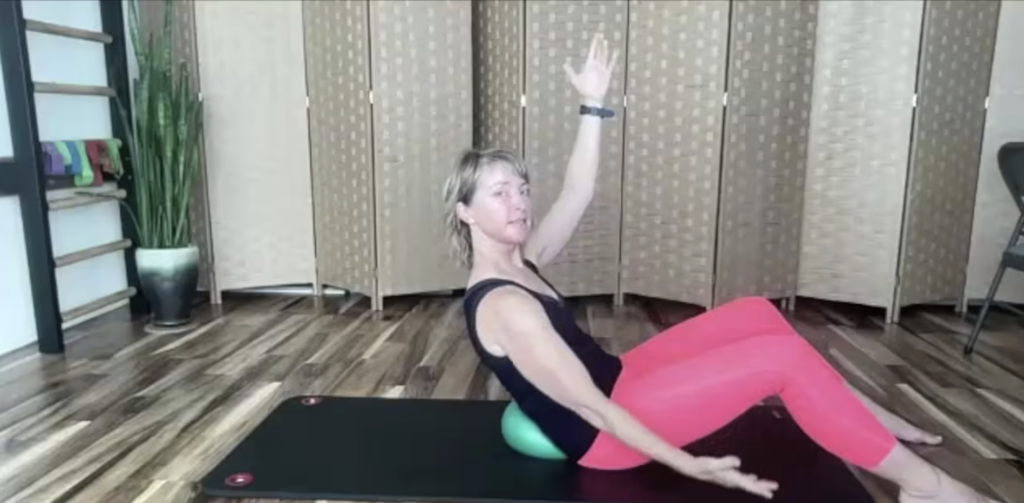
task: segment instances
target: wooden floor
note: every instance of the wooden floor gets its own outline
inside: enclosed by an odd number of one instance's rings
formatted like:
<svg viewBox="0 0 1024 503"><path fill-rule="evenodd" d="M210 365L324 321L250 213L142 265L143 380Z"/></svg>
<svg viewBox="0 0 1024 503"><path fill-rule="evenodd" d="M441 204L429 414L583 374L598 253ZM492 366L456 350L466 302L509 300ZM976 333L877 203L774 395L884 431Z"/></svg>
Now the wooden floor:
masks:
<svg viewBox="0 0 1024 503"><path fill-rule="evenodd" d="M460 302L452 297L390 299L382 312L371 312L366 298L329 298L318 304L308 297L229 297L217 312L205 305L199 309L200 327L185 335L150 335L123 314L112 314L71 331L66 356L40 356L32 348L0 357L0 502L171 502L204 501L196 492L196 482L281 400L297 394L376 395L419 397L486 397L486 377L465 339ZM994 311L976 354L966 360L960 351L970 327L948 308L907 309L899 326L884 326L882 311L801 300L790 320L860 390L916 423L946 436L945 445L916 450L959 478L1007 502L1024 503L1024 320L1003 312ZM626 307L613 311L609 299L576 300L579 322L613 352L622 352L669 325L698 313L695 308L662 302L630 300ZM893 486L857 472L878 501L894 501Z"/></svg>

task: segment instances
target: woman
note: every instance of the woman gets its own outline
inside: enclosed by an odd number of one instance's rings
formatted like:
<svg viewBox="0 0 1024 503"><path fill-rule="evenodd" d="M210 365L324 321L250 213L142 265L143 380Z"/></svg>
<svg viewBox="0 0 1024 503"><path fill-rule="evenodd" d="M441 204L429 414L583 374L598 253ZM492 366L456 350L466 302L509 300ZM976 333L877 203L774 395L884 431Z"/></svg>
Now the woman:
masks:
<svg viewBox="0 0 1024 503"><path fill-rule="evenodd" d="M446 185L447 223L460 258L471 270L464 304L470 338L484 364L490 368L525 413L577 464L595 469L625 469L655 460L688 476L771 498L778 484L740 471L737 457L694 457L680 448L716 430L768 396L778 395L804 431L823 447L838 456L900 485L902 502L990 502L926 462L896 440L936 443L940 440L913 427L855 392L789 325L776 309L764 299L741 299L674 326L619 357L608 354L576 325L574 315L556 289L539 275L538 269L555 258L572 234L594 192L599 159L602 106L618 54L608 55L607 42L598 34L580 73L566 63L565 72L582 99L580 125L560 195L545 218L534 228L531 214L528 173L516 156L500 150L467 152Z"/></svg>

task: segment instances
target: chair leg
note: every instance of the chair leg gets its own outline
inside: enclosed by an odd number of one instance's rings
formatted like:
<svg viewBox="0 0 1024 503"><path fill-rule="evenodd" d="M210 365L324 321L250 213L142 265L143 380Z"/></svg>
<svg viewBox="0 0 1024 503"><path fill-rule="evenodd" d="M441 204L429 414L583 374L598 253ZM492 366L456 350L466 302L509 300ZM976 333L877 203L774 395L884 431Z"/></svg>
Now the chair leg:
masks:
<svg viewBox="0 0 1024 503"><path fill-rule="evenodd" d="M979 316L974 326L969 340L964 349L964 354L971 354L978 338L993 299L999 287L1006 268L1005 264L1001 262L994 277L985 301L979 314Z"/></svg>

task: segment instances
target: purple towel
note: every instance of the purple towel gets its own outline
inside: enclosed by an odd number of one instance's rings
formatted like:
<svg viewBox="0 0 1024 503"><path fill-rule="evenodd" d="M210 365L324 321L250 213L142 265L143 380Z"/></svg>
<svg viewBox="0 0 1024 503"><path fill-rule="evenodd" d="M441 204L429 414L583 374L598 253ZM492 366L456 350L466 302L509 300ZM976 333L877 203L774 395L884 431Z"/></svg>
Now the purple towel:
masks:
<svg viewBox="0 0 1024 503"><path fill-rule="evenodd" d="M66 175L65 170L64 159L62 155L54 144L50 142L43 142L42 146L44 151L46 174L56 176Z"/></svg>

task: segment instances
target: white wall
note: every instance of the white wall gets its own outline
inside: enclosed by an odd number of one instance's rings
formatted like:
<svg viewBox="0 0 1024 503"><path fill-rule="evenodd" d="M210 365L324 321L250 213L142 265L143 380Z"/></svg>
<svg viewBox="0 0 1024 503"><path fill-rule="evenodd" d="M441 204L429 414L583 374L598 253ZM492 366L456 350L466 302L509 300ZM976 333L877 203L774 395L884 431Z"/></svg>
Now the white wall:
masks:
<svg viewBox="0 0 1024 503"><path fill-rule="evenodd" d="M0 354L36 341L36 332L19 202L17 197L2 197L0 201L0 325ZM107 86L104 45L99 43L29 32L26 36L33 80L37 82ZM112 137L109 98L36 94L35 103L40 141L102 139ZM105 203L50 212L51 238L54 254L58 256L94 246L119 240L122 236L118 202ZM127 282L123 251L57 269L56 274L60 310L65 311L127 288ZM103 31L99 0L22 0L25 18L96 31ZM0 157L11 154L8 120L4 120L0 126ZM66 189L47 193L50 200L73 196L72 192L83 189ZM80 322L126 305L125 301L77 321ZM0 109L0 117L7 119L5 102Z"/></svg>
<svg viewBox="0 0 1024 503"><path fill-rule="evenodd" d="M0 327L0 354L36 342L36 329L22 224L19 198L15 196L0 196Z"/></svg>

